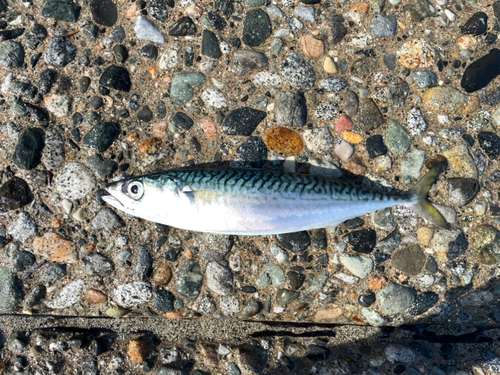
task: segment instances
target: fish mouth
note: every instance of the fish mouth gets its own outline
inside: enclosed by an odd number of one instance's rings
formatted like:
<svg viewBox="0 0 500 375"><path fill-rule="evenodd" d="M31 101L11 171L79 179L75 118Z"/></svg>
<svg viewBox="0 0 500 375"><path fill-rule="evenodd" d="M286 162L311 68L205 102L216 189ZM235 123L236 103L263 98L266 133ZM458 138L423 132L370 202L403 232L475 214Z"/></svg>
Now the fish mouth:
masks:
<svg viewBox="0 0 500 375"><path fill-rule="evenodd" d="M112 195L103 195L101 198L108 204L112 206L120 209L124 209L124 207L122 203L116 198ZM109 194L109 191L108 192Z"/></svg>

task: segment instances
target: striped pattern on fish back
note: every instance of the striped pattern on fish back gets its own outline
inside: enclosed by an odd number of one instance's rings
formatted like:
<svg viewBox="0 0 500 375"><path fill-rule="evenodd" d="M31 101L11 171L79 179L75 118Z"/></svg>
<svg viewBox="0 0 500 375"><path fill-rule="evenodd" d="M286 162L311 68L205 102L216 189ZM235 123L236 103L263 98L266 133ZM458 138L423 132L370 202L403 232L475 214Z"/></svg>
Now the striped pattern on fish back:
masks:
<svg viewBox="0 0 500 375"><path fill-rule="evenodd" d="M197 190L212 190L224 192L244 191L265 193L276 192L286 194L296 194L302 197L324 196L337 200L394 201L407 201L409 197L389 195L372 190L360 189L342 181L325 179L317 176L287 173L282 173L248 170L225 170L219 171L207 170L166 171L163 176L175 181L179 188L185 186Z"/></svg>

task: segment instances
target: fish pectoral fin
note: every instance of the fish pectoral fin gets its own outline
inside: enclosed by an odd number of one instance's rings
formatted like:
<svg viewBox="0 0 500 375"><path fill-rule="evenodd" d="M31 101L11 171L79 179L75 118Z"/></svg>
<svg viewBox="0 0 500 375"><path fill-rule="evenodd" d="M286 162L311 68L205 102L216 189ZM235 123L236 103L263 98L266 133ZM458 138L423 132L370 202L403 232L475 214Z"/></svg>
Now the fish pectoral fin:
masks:
<svg viewBox="0 0 500 375"><path fill-rule="evenodd" d="M203 203L211 203L214 198L215 198L216 194L215 192L208 190L190 190L186 189L181 192L189 199L190 203L200 202Z"/></svg>

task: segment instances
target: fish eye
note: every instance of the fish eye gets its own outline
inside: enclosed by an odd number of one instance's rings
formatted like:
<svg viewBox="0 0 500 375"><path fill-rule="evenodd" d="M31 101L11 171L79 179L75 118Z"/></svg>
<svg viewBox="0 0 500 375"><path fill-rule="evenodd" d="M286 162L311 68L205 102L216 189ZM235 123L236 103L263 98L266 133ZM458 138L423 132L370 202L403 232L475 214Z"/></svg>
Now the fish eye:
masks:
<svg viewBox="0 0 500 375"><path fill-rule="evenodd" d="M126 192L127 195L131 198L137 200L141 198L143 196L144 192L143 184L139 181L133 181L127 185Z"/></svg>

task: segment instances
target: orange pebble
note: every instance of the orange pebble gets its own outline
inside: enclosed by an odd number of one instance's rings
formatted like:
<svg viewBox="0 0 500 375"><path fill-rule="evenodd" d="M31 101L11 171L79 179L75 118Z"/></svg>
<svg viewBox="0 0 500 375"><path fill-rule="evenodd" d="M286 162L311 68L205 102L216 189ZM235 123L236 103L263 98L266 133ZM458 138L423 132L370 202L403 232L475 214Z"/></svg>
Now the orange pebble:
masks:
<svg viewBox="0 0 500 375"><path fill-rule="evenodd" d="M156 138L151 138L142 142L139 146L139 150L146 153L151 155L156 153L158 152L160 148L162 143L161 139L154 137Z"/></svg>
<svg viewBox="0 0 500 375"><path fill-rule="evenodd" d="M209 119L202 119L201 122L201 126L204 131L209 139L212 141L216 139L217 137L217 131L215 123Z"/></svg>
<svg viewBox="0 0 500 375"><path fill-rule="evenodd" d="M153 132L155 136L160 138L165 136L166 135L167 127L167 123L165 122L161 122L156 124L153 126Z"/></svg>
<svg viewBox="0 0 500 375"><path fill-rule="evenodd" d="M157 77L157 71L155 67L153 66L151 66L146 69L149 73L150 73L153 80L155 80Z"/></svg>
<svg viewBox="0 0 500 375"><path fill-rule="evenodd" d="M146 340L139 339L137 340L132 340L129 342L129 346L127 352L132 362L137 363L143 363L148 353L148 345Z"/></svg>
<svg viewBox="0 0 500 375"><path fill-rule="evenodd" d="M382 288L387 282L387 280L385 277L381 276L375 276L369 283L368 285L370 289L374 290L378 290Z"/></svg>
<svg viewBox="0 0 500 375"><path fill-rule="evenodd" d="M344 131L343 134L343 139L352 144L357 144L361 142L362 142L363 138L362 136L356 133L352 132Z"/></svg>
<svg viewBox="0 0 500 375"><path fill-rule="evenodd" d="M60 220L55 217L53 217L52 220L51 224L53 228L60 228L61 224Z"/></svg>
<svg viewBox="0 0 500 375"><path fill-rule="evenodd" d="M269 149L275 152L285 154L297 154L301 152L304 145L302 140L299 134L292 130L285 128L273 128L266 134L265 141L266 144Z"/></svg>
<svg viewBox="0 0 500 375"><path fill-rule="evenodd" d="M187 312L183 311L181 312L168 312L165 314L167 318L172 319L181 319L187 316Z"/></svg>
<svg viewBox="0 0 500 375"><path fill-rule="evenodd" d="M137 5L135 4L133 4L128 10L126 14L127 18L131 18L137 10Z"/></svg>

